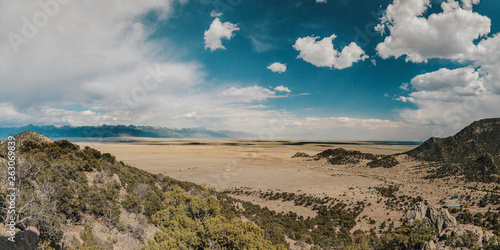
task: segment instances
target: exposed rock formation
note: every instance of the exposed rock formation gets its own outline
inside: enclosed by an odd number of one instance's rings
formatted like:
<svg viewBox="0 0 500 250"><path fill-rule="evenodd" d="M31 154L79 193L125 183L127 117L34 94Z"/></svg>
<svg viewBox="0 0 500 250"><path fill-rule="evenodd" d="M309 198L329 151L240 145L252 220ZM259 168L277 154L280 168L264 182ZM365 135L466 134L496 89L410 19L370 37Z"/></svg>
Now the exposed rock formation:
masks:
<svg viewBox="0 0 500 250"><path fill-rule="evenodd" d="M406 218L406 222L411 223L412 223L416 220L424 220L424 218L426 218L427 211L427 207L424 203L420 202L417 202L412 209L407 211Z"/></svg>
<svg viewBox="0 0 500 250"><path fill-rule="evenodd" d="M439 233L443 229L458 225L457 224L456 219L447 211L449 210L439 210L435 207L429 207L427 210L427 218L429 218L430 222L437 227Z"/></svg>
<svg viewBox="0 0 500 250"><path fill-rule="evenodd" d="M435 250L454 249L456 248L450 248L450 244L453 247L454 244L462 245L466 245L464 241L469 240L468 244L473 244L480 247L487 243L495 235L491 232L485 230L480 227L472 225L458 225L455 218L446 210L431 206L427 206L421 202L417 202L412 209L407 212L405 223L412 223L416 220L422 220L434 226L438 229L439 235L432 241L427 242L422 248L422 250Z"/></svg>
<svg viewBox="0 0 500 250"><path fill-rule="evenodd" d="M444 230L440 233L439 237L441 241L446 239L452 236L452 235L460 237L467 233L467 232L471 232L478 236L478 239L476 243L480 246L484 243L489 242L487 241L495 235L491 232L485 230L480 227L472 225L457 225L459 226L450 227Z"/></svg>
<svg viewBox="0 0 500 250"><path fill-rule="evenodd" d="M477 247L481 247L488 243L488 241L495 235L491 232L485 230L480 227L472 225L459 225L444 229L435 240L427 242L422 248L422 250L437 250L456 249L453 245L463 245L472 244ZM467 239L477 239L473 242L463 242L464 240L467 241ZM458 249L467 249L469 248L463 247ZM466 237L468 233L469 237Z"/></svg>
<svg viewBox="0 0 500 250"><path fill-rule="evenodd" d="M39 232L36 228L32 227L28 227L25 231L20 231L16 233L15 238L14 237L15 242L12 242L8 240L6 236L4 236L0 237L0 249L17 250L35 250L38 243L40 233Z"/></svg>
<svg viewBox="0 0 500 250"><path fill-rule="evenodd" d="M294 158L300 158L298 157L303 158L311 157L311 156L303 152L298 152L293 156L291 157Z"/></svg>
<svg viewBox="0 0 500 250"><path fill-rule="evenodd" d="M412 209L407 212L406 217L406 223L412 223L416 220L425 220L438 229L438 232L440 232L444 229L457 226L456 219L446 210L440 210L435 207L427 207L423 202L417 202Z"/></svg>

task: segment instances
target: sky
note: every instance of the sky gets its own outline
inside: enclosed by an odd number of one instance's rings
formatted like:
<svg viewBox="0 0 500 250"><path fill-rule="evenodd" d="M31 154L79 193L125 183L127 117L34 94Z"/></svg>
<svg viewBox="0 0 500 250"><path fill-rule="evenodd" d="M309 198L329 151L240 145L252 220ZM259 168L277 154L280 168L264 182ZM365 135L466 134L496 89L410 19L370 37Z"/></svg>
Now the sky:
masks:
<svg viewBox="0 0 500 250"><path fill-rule="evenodd" d="M252 133L263 139L388 140L422 141L432 136L443 137L452 135L475 120L500 116L500 2L495 0L254 0L111 0L107 1L43 0L0 0L0 126L45 125L97 126L104 124L142 125L175 128L202 127L217 130L230 130Z"/></svg>

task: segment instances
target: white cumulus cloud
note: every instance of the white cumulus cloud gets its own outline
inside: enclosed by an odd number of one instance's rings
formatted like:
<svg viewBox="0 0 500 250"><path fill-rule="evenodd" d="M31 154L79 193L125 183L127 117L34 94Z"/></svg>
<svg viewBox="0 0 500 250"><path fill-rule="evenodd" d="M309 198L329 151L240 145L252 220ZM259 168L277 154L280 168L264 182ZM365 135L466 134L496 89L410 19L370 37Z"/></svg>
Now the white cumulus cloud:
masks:
<svg viewBox="0 0 500 250"><path fill-rule="evenodd" d="M278 63L280 62L276 62L271 64L266 68L274 72L280 73L284 73L286 70L287 69L286 64Z"/></svg>
<svg viewBox="0 0 500 250"><path fill-rule="evenodd" d="M222 39L224 38L230 40L233 35L233 31L238 31L239 29L237 25L229 22L222 23L218 17L216 17L211 24L209 29L205 31L204 35L205 45L205 49L209 49L212 51L219 49L226 49L222 44Z"/></svg>
<svg viewBox="0 0 500 250"><path fill-rule="evenodd" d="M285 92L290 93L291 91L288 87L281 85L276 87L275 86L274 90L280 92Z"/></svg>
<svg viewBox="0 0 500 250"><path fill-rule="evenodd" d="M220 17L224 14L219 12L214 11L213 10L210 14L211 17Z"/></svg>
<svg viewBox="0 0 500 250"><path fill-rule="evenodd" d="M376 29L382 33L388 30L390 35L386 37L382 43L378 44L376 48L380 56L385 59L391 57L397 58L405 55L407 61L418 62L424 62L431 58L436 58L464 60L477 49L473 41L486 35L490 32L491 20L487 17L472 11L472 3L476 3L479 1L463 1L463 9L459 3L453 0L446 1L441 3L442 12L430 14L427 18L423 16L431 5L430 0L394 0L394 2L387 7L385 13Z"/></svg>
<svg viewBox="0 0 500 250"><path fill-rule="evenodd" d="M385 13L376 29L383 34L388 31L387 38L375 48L380 56L385 59L391 57L404 57L408 61L421 63L433 58L446 59L470 64L461 68L452 69L442 68L438 70L415 76L410 82L412 92L407 95L394 98L400 101L413 103L417 108L401 110L400 117L407 122L418 124L431 124L440 128L433 131L432 136L446 136L451 135L475 120L500 116L500 110L497 108L500 104L500 34L490 34L491 21L487 16L483 16L473 11L473 7L480 0L449 0L441 3L441 11L424 16L431 6L430 0L395 0L387 8ZM409 83L403 83L400 88L409 91Z"/></svg>
<svg viewBox="0 0 500 250"><path fill-rule="evenodd" d="M464 9L471 10L473 7L473 5L477 4L481 1L479 0L462 0L462 6Z"/></svg>
<svg viewBox="0 0 500 250"><path fill-rule="evenodd" d="M466 67L451 70L443 68L439 70L414 77L411 81L412 86L416 91L410 93L408 97L402 96L396 99L404 102L409 101L417 105L418 109L411 109L403 110L399 115L408 122L426 124L435 124L443 127L447 131L443 134L437 134L434 136L442 136L452 134L475 120L500 115L500 111L493 107L497 107L500 103L500 95L488 90L489 83L486 78L472 67Z"/></svg>
<svg viewBox="0 0 500 250"><path fill-rule="evenodd" d="M400 101L405 102L415 102L414 98L413 97L409 97L401 96L394 99Z"/></svg>
<svg viewBox="0 0 500 250"><path fill-rule="evenodd" d="M262 101L275 96L275 91L256 85L253 86L240 88L238 87L232 87L228 89L223 91L221 94L222 97L227 97L237 102L243 102Z"/></svg>
<svg viewBox="0 0 500 250"><path fill-rule="evenodd" d="M296 43L292 47L300 53L297 58L301 58L305 61L310 63L318 67L327 67L339 69L344 69L352 66L353 63L364 60L368 57L362 49L354 42L343 48L340 52L335 49L332 41L336 38L336 34L319 40L319 37L313 37L309 36L297 39Z"/></svg>

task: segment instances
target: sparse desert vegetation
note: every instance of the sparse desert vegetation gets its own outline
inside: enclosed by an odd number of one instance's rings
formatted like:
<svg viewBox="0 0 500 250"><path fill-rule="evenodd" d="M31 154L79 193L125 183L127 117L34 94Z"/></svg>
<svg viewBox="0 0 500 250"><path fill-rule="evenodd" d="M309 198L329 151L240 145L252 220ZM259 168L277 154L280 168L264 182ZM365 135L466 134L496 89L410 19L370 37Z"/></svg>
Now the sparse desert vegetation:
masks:
<svg viewBox="0 0 500 250"><path fill-rule="evenodd" d="M208 249L428 249L450 247L497 249L500 235L500 191L495 178L497 171L494 157L482 155L465 162L423 161L404 153L416 146L386 145L370 143L342 143L343 149L334 144L318 142L313 143L260 141L206 141L201 143L183 140L124 143L83 143L77 145L64 140L55 142L31 133L19 135L19 141L24 141L18 151L20 172L19 193L18 235L37 232L36 243L40 249ZM3 222L7 219L7 190L2 189L0 200L4 206L0 211ZM140 161L143 170L131 166ZM2 155L6 157L6 148L2 146Z"/></svg>

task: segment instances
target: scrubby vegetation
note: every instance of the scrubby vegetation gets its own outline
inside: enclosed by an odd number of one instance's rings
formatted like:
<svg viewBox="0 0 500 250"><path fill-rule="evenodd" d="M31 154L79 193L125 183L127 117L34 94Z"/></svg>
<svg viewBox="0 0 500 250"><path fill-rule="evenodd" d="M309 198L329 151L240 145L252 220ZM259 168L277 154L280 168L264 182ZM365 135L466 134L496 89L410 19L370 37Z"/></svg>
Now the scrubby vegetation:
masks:
<svg viewBox="0 0 500 250"><path fill-rule="evenodd" d="M353 243L349 232L356 224L355 220L365 207L364 202L359 202L353 206L349 206L342 202L327 196L321 198L309 195L283 192L266 192L246 191L242 188L235 189L226 191L225 193L242 194L250 195L255 194L259 195L262 199L272 200L291 201L297 206L312 207L310 208L318 213L314 218L300 216L293 212L283 213L278 213L267 208L263 208L248 202L241 202L244 209L240 212L243 216L253 221L265 230L275 242L279 242L285 239L280 235L286 235L290 238L297 241L312 244L326 248L347 246ZM237 202L235 199L227 198L233 202Z"/></svg>
<svg viewBox="0 0 500 250"><path fill-rule="evenodd" d="M30 141L25 141L18 151L19 157L19 188L17 225L21 230L34 225L40 232L40 249L60 248L63 235L62 225L84 225L80 235L81 240L75 238L67 246L76 249L108 249L113 242L98 240L84 218L89 216L96 219L110 230L129 231L133 236L145 242L143 229L125 225L120 219L122 208L129 213L144 214L149 221L161 229L149 242L145 249L165 249L164 247L192 249L212 248L225 249L243 248L274 249L284 249L285 245L274 244L263 230L251 222L244 222L236 216L234 208L222 205L213 189L209 189L187 182L182 182L160 175L154 175L117 161L111 154L103 154L96 150L88 147L82 149L67 141L63 140L55 142L38 144ZM5 195L2 188L0 192L0 222L6 221ZM4 157L7 152L1 148Z"/></svg>
<svg viewBox="0 0 500 250"><path fill-rule="evenodd" d="M478 213L472 214L469 210L465 209L459 213L456 217L457 221L464 224L471 224L485 228L489 230L492 230L495 235L500 236L500 212L496 211L488 211L484 213Z"/></svg>
<svg viewBox="0 0 500 250"><path fill-rule="evenodd" d="M442 178L450 176L456 176L466 182L500 183L500 167L497 166L500 159L499 149L500 143L498 139L500 135L500 118L486 119L474 122L469 126L465 128L455 135L447 138L431 138L418 147L405 153L416 159L431 162L431 165L437 165L434 169L430 170L427 178Z"/></svg>
<svg viewBox="0 0 500 250"><path fill-rule="evenodd" d="M368 167L373 168L383 167L386 168L391 168L398 165L399 163L396 159L394 155L387 155L389 156L384 156L383 158L372 161L367 164Z"/></svg>
<svg viewBox="0 0 500 250"><path fill-rule="evenodd" d="M378 203L384 201L387 210L405 211L412 207L418 202L424 201L421 196L414 197L406 195L398 195L399 185L388 184L390 185L384 186L385 185L378 186L374 188L379 194L382 198L377 201Z"/></svg>
<svg viewBox="0 0 500 250"><path fill-rule="evenodd" d="M286 249L284 245L274 245L271 241L267 240L263 230L251 222L245 222L240 219L236 218L229 213L224 213L221 208L216 198L216 194L214 189L195 189L188 193L183 189L179 187L171 191L165 193L165 196L162 209L152 216L152 221L160 227L160 231L156 233L154 239L150 239L145 249L231 249Z"/></svg>
<svg viewBox="0 0 500 250"><path fill-rule="evenodd" d="M439 166L428 171L428 174L426 178L430 179L439 178L443 178L451 176L455 176L466 182L498 183L500 183L500 172L498 168L492 162L486 159L492 159L486 155L486 156L480 158L475 161L460 163L445 163L439 164Z"/></svg>
<svg viewBox="0 0 500 250"><path fill-rule="evenodd" d="M500 136L500 118L495 118L491 119L485 119L474 122L453 136L445 138L431 138L418 147L406 153L419 160L456 163L460 163L473 161L485 154L490 154L493 160L498 163L500 160L500 156L498 150L500 147L500 142L498 139Z"/></svg>
<svg viewBox="0 0 500 250"><path fill-rule="evenodd" d="M315 155L314 158L315 160L326 159L332 164L334 165L357 164L364 160L376 160L382 157L381 155L376 155L369 153L363 153L359 151L350 150L346 150L341 148L334 149L328 149Z"/></svg>
<svg viewBox="0 0 500 250"><path fill-rule="evenodd" d="M125 232L142 243L143 249L285 249L289 247L286 237L302 244L310 244L316 249L420 249L437 235L436 229L420 220L395 228L393 222L387 221L377 225L374 219L371 232L356 231L351 234L358 218L367 205L363 202L347 204L335 198L283 192L267 192L236 189L230 192L237 194L254 195L267 200L291 201L297 206L307 207L316 212L317 216L305 218L293 212L276 212L264 207L232 198L211 188L180 181L161 175L155 175L124 164L111 155L102 153L89 147L82 148L65 140L48 143L38 143L27 141L19 148L17 224L21 230L34 225L40 232L39 249L60 249L66 233L64 229L72 226L79 229L77 236L65 242L65 249L110 249L116 240L101 237L94 232L96 223L106 227L108 231ZM387 185L374 188L389 209L403 211L422 198L399 195L399 185ZM499 236L500 230L498 210L474 215L465 210L458 213L457 219L462 223L470 223L492 230ZM369 155L362 156L351 152L338 150L321 154L334 163L348 162L352 159L379 159L381 156ZM454 247L471 246L475 235L451 236L447 244ZM0 185L0 222L6 221L5 191ZM477 203L499 204L498 194L490 193ZM123 214L133 214L141 221L141 225L132 225L122 220ZM152 238L147 239L145 229L149 226L158 229ZM0 146L0 155L6 156L6 150ZM1 186L6 175L2 174Z"/></svg>

